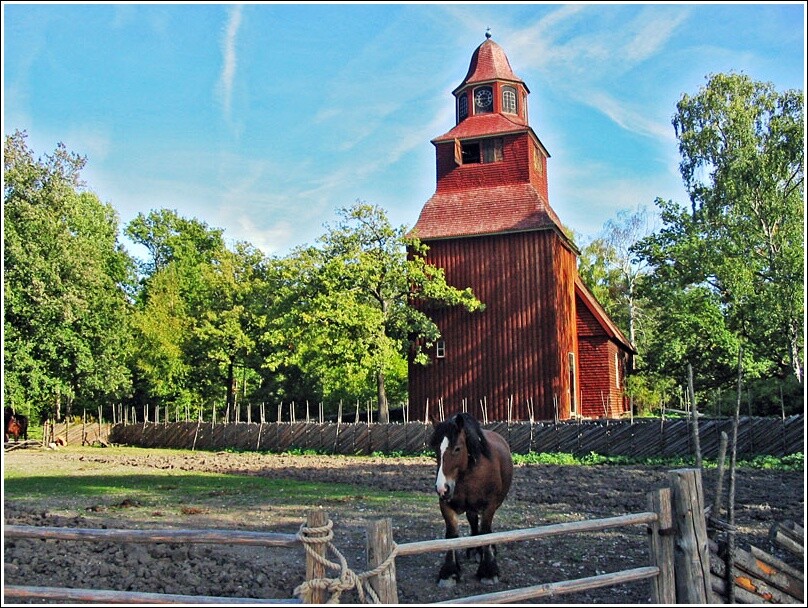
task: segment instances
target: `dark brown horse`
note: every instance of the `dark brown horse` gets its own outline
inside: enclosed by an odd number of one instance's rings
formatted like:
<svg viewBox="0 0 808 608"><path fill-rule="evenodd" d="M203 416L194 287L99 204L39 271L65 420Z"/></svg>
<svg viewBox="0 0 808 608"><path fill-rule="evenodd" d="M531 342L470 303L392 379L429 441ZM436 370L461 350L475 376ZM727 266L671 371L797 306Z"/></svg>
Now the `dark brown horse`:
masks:
<svg viewBox="0 0 808 608"><path fill-rule="evenodd" d="M508 443L497 433L482 429L476 419L466 413L459 413L436 425L430 442L437 456L436 490L438 494L440 507L446 526L446 538L459 538L459 515L466 513L472 535L491 533L494 514L503 502L510 488L513 474L513 463ZM480 562L476 576L482 583L491 584L498 582L499 571L493 546L489 545L479 548ZM442 587L454 586L460 579L461 568L455 550L447 551L444 563L439 573L438 584Z"/></svg>
<svg viewBox="0 0 808 608"><path fill-rule="evenodd" d="M8 441L9 437L13 437L16 443L20 437L27 441L27 435L28 421L27 417L16 413L12 408L6 406L4 409L4 424L5 428L4 435L4 442Z"/></svg>

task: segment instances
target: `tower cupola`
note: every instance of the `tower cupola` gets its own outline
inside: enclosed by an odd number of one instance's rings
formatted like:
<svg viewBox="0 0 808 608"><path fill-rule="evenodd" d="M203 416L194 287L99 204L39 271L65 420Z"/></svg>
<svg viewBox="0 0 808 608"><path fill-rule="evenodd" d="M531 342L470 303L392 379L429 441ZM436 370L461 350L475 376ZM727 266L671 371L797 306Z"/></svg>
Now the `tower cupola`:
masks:
<svg viewBox="0 0 808 608"><path fill-rule="evenodd" d="M460 85L452 92L456 99L456 125L470 117L499 113L520 124L527 125L527 96L529 91L526 85L513 71L504 50L492 40L490 32L486 32L486 39L473 53L467 74Z"/></svg>

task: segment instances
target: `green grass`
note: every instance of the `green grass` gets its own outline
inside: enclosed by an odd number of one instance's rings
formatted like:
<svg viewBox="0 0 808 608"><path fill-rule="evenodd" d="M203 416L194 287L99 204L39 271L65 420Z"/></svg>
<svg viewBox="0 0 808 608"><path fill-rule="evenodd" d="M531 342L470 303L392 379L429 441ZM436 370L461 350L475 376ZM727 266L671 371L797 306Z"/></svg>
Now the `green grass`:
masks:
<svg viewBox="0 0 808 608"><path fill-rule="evenodd" d="M637 458L621 456L604 456L593 452L583 456L576 456L570 453L538 453L532 452L528 454L513 454L514 463L520 465L541 464L573 466L612 465L661 466L674 468L683 467L691 467L695 465L695 457L659 457ZM804 458L803 453L798 453L782 457L768 456L757 456L751 459L744 459L737 462L738 468L746 468L788 471L802 471L804 467ZM703 459L703 468L717 468L717 460ZM728 459L725 464L729 464Z"/></svg>
<svg viewBox="0 0 808 608"><path fill-rule="evenodd" d="M571 453L531 452L527 454L513 454L514 464L520 465L541 464L567 466L619 465L642 466L660 466L673 468L690 467L695 466L695 457L646 457L608 456L591 452L587 455L577 456ZM781 457L761 455L748 459L741 459L736 463L739 468L762 469L788 471L804 471L804 456L802 452ZM390 453L376 451L372 453L372 457L393 457L397 458L408 457L434 457L434 452L428 451L418 454L408 454L399 451ZM310 449L291 449L284 453L295 455L316 455L326 452ZM702 466L706 468L717 468L717 459L703 459ZM729 463L728 457L726 463L727 467Z"/></svg>
<svg viewBox="0 0 808 608"><path fill-rule="evenodd" d="M326 507L347 504L372 510L392 503L403 509L417 509L432 502L431 495L420 493L381 491L375 488L343 483L324 483L246 475L125 466L110 466L104 462L95 462L91 457L79 461L58 461L41 470L21 462L5 467L3 489L5 499L37 509L46 504L49 511L75 515L90 512L112 512L125 510L130 516L156 514L163 516L187 515L189 510L198 513L215 513L234 508L242 508L246 511L260 511L269 508L284 508L306 504ZM146 450L133 448L108 448L123 453L143 454ZM88 454L92 454L92 448L79 448ZM162 450L147 450L158 455Z"/></svg>

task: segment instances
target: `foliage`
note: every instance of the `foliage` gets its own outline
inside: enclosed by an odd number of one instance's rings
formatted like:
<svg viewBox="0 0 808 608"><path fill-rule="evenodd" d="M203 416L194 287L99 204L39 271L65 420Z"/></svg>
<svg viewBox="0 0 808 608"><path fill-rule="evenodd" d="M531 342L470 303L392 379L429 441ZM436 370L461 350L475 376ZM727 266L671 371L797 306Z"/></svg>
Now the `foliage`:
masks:
<svg viewBox="0 0 808 608"><path fill-rule="evenodd" d="M344 210L313 246L303 246L284 258L269 258L246 242L227 247L222 230L164 208L139 215L125 227L125 234L148 251L148 259L135 261L118 242L118 219L111 205L101 202L79 179L86 160L59 145L53 154L36 160L22 132L6 138L4 152L4 400L30 415L111 404L193 411L224 406L231 416L238 400L281 402L377 403L380 421L388 420L389 404L406 399L408 365L427 363L426 350L441 336L425 310L437 306L461 306L474 311L483 307L470 290L448 285L442 271L426 263L427 248L401 228L392 226L380 207L360 202ZM743 346L744 404L758 413L778 414L802 411L804 344L804 121L802 92L778 92L745 76L718 74L696 96L682 95L673 120L681 155L680 171L690 198L688 206L657 198L661 229L650 233L646 210L620 211L581 252L578 274L640 352L626 388L637 414L655 411L682 387L688 362L694 367L697 400L731 412L739 348Z"/></svg>
<svg viewBox="0 0 808 608"><path fill-rule="evenodd" d="M460 290L447 285L441 271L427 264L424 258L425 249L418 241L408 238L405 227L392 227L381 207L360 202L340 212L342 219L319 239L319 247L301 247L281 265L282 279L276 283L280 289L278 302L264 339L269 348L267 367L296 366L318 382L324 396L333 399L352 395L370 398L374 393L378 403L380 423L389 420L388 392L400 401L406 397L407 356L419 341L434 342L439 336L437 328L425 314L412 305L414 299L441 305L462 305L473 311L481 306L468 289ZM420 361L424 358L416 353L415 358Z"/></svg>
<svg viewBox="0 0 808 608"><path fill-rule="evenodd" d="M608 456L591 452L587 455L579 456L569 453L541 453L531 452L527 454L513 454L514 464L521 465L591 466L601 465L620 466L647 466L672 468L691 467L695 466L695 457L649 457L635 458L624 456ZM780 457L765 455L756 456L749 460L739 459L736 464L740 468L765 469L788 471L801 471L804 467L804 461L803 452ZM717 468L717 460L703 459L703 468Z"/></svg>
<svg viewBox="0 0 808 608"><path fill-rule="evenodd" d="M632 248L641 239L649 235L651 231L647 208L641 207L635 210L619 210L616 218L606 221L600 236L592 241L583 249L579 258L579 275L605 309L611 318L623 331L632 343L637 344L637 324L641 321L643 306L639 300L637 290L647 271L646 264L633 254Z"/></svg>
<svg viewBox="0 0 808 608"><path fill-rule="evenodd" d="M35 159L26 142L26 134L18 131L5 139L4 154L4 401L36 419L51 412L51 408L92 406L102 400L126 396L132 386L127 357L132 345L128 319L131 306L127 295L133 291L134 263L118 242L118 218L113 208L85 189L79 178L86 159L67 152L62 144L43 159Z"/></svg>
<svg viewBox="0 0 808 608"><path fill-rule="evenodd" d="M634 250L654 271L645 283L645 294L663 317L656 320L658 332L650 366L665 374L685 367L688 360L715 383L727 382L741 341L745 348L744 373L746 377L784 376L790 373L802 381L804 316L804 127L803 98L801 91L775 92L771 85L753 81L744 75L714 75L696 96L683 95L673 121L682 157L680 170L691 201L689 210L669 201L657 200L664 228L639 243Z"/></svg>

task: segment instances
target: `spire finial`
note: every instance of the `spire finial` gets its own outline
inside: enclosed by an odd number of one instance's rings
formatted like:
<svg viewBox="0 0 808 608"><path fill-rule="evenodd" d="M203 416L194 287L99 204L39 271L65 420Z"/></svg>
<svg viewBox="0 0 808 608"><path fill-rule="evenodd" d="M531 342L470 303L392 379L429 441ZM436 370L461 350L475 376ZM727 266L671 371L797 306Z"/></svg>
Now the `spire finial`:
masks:
<svg viewBox="0 0 808 608"><path fill-rule="evenodd" d="M491 28L489 27L487 27L485 34L486 39L490 39L491 37Z"/></svg>

